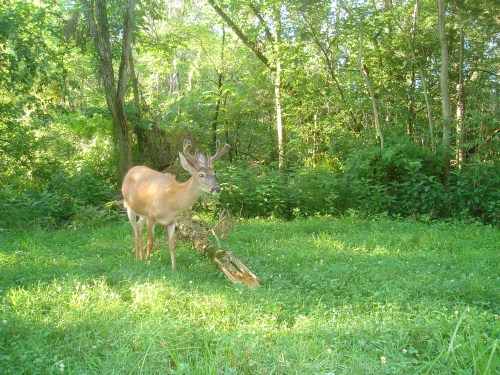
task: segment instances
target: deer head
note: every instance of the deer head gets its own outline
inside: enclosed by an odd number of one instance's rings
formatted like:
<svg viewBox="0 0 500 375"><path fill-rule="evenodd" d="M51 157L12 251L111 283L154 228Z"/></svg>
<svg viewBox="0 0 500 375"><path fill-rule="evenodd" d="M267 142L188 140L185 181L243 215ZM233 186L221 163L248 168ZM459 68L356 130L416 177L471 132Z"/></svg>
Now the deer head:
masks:
<svg viewBox="0 0 500 375"><path fill-rule="evenodd" d="M208 151L206 155L199 153L191 155L188 150L192 145L190 141L186 139L183 144L183 152L179 154L182 167L190 173L194 183L200 190L200 191L214 194L220 192L220 187L215 178L215 174L213 170L213 162L226 153L227 153L230 148L230 144L226 144L221 149L219 140L216 143L216 152L212 157Z"/></svg>

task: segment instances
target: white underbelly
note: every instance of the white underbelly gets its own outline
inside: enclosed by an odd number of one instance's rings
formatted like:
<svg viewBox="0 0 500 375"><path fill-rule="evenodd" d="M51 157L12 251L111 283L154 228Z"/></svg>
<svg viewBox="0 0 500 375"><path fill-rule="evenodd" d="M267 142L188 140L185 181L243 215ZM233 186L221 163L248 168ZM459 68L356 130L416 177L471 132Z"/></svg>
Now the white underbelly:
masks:
<svg viewBox="0 0 500 375"><path fill-rule="evenodd" d="M132 210L135 214L136 215L142 218L147 222L150 218L155 224L168 225L172 224L176 221L177 215L173 213L166 213L155 212L152 210L153 212L150 212L146 213L141 211L143 210L133 210L132 208L128 207L128 209Z"/></svg>

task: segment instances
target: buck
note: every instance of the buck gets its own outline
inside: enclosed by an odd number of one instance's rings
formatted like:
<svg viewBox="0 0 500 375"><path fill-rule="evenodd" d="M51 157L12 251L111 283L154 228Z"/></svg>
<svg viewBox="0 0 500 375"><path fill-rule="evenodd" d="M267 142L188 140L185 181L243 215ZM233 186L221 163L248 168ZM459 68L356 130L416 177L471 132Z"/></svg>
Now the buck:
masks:
<svg viewBox="0 0 500 375"><path fill-rule="evenodd" d="M175 246L174 235L177 215L191 207L203 193L215 194L220 192L220 186L216 181L212 163L227 152L230 147L227 143L222 149L219 142L216 143L216 152L212 157L208 152L206 156L200 153L189 154L188 150L191 146L190 140L185 140L183 144L183 153L179 153L182 167L190 173L191 177L186 181L181 183L177 182L175 176L169 173L164 174L144 166L136 166L131 168L124 177L122 192L128 217L132 225L134 233L136 259L143 260L142 235L144 223L147 222L147 249L146 260L150 261L151 251L153 247L154 228L157 223L167 226L168 238L172 270L176 273Z"/></svg>

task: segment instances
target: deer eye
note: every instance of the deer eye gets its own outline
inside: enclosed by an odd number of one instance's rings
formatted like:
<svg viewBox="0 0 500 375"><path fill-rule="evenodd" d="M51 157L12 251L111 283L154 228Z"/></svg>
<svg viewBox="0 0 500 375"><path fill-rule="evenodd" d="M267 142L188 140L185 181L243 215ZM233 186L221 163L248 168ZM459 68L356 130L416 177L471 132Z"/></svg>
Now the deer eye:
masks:
<svg viewBox="0 0 500 375"><path fill-rule="evenodd" d="M201 178L205 177L205 174L201 173L197 176L199 176Z"/></svg>

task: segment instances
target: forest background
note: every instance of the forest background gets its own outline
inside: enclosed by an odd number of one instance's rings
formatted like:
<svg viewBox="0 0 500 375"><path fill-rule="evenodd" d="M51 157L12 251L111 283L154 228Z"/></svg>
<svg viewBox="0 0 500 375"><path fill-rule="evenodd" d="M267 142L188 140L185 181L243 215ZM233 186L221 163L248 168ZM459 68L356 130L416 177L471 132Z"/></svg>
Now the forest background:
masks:
<svg viewBox="0 0 500 375"><path fill-rule="evenodd" d="M382 215L426 221L456 219L498 225L500 173L498 166L500 117L499 47L499 5L492 1L398 0L371 1L189 0L3 0L0 5L0 229L37 226L48 227L114 220L122 176L133 164L143 164L185 177L176 160L184 138L190 138L199 150L212 149L217 138L232 145L231 153L218 163L218 179L224 188L219 200L207 203L245 217L274 217L287 219L313 215L340 215L350 211L362 215Z"/></svg>

